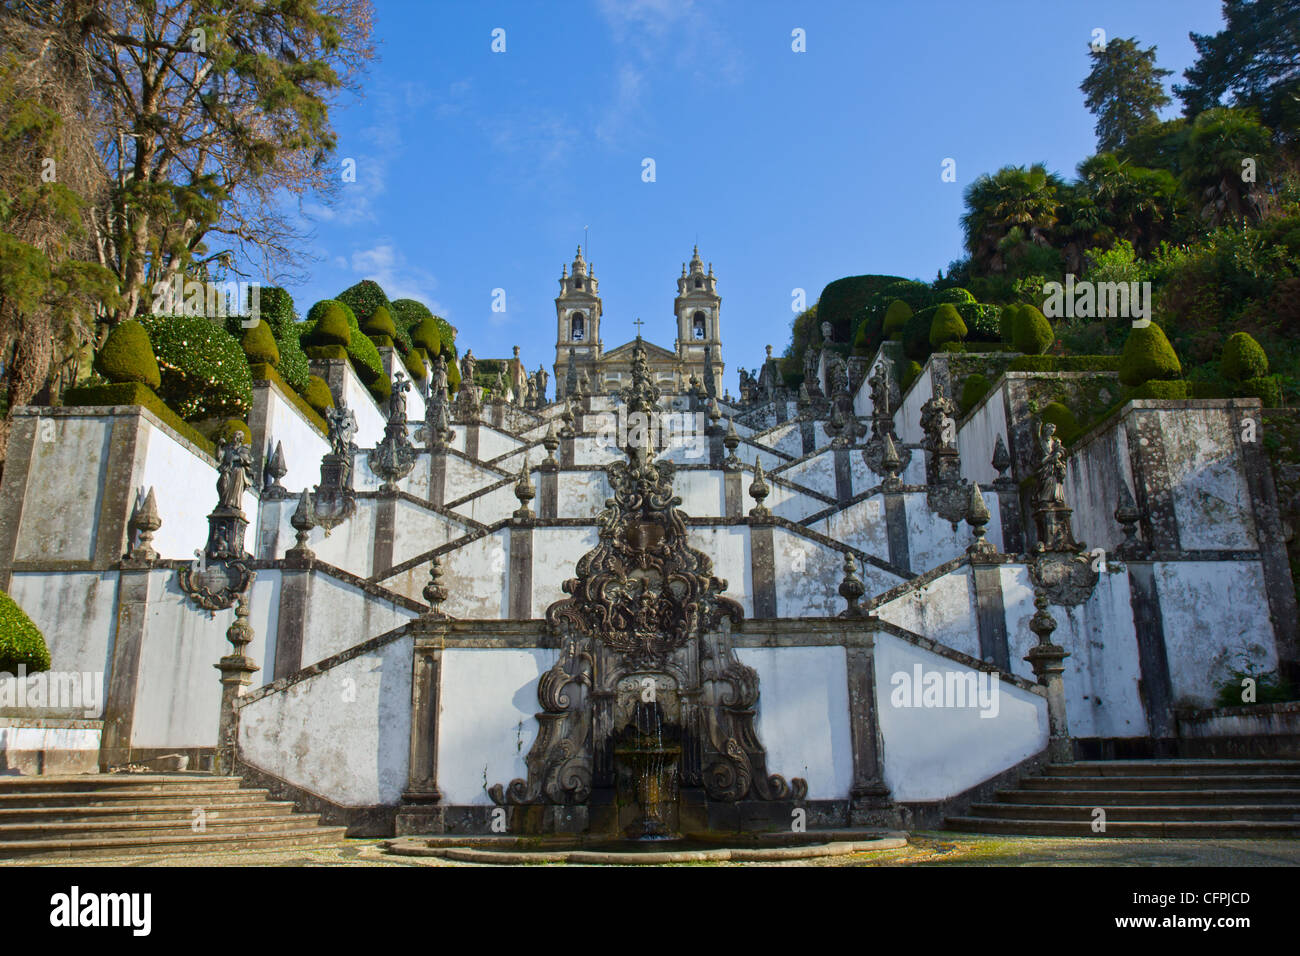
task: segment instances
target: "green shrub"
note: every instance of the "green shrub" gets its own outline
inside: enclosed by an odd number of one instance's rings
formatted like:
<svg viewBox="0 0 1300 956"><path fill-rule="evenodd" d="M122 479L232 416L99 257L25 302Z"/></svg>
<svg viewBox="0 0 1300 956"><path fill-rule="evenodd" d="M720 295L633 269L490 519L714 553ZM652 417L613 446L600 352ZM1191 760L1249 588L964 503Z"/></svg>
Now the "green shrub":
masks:
<svg viewBox="0 0 1300 956"><path fill-rule="evenodd" d="M816 305L817 313L811 341L821 342L820 326L822 322L831 322L833 340L840 343L848 342L859 322L863 320L866 308L872 296L885 287L901 281L899 276L862 275L841 278L828 283L822 291ZM867 346L873 353L879 345L880 333L879 316L868 332Z"/></svg>
<svg viewBox="0 0 1300 956"><path fill-rule="evenodd" d="M1124 385L1137 386L1153 380L1168 380L1180 378L1182 371L1178 358L1163 330L1153 323L1144 327L1131 328L1121 353L1120 380Z"/></svg>
<svg viewBox="0 0 1300 956"><path fill-rule="evenodd" d="M429 374L427 366L423 358L423 353L421 349L412 348L404 357L404 363L411 378L418 381L423 381Z"/></svg>
<svg viewBox="0 0 1300 956"><path fill-rule="evenodd" d="M228 419L220 423L212 433L211 438L213 445L219 447L223 441L231 442L237 434L245 444L251 445L252 441L251 429L244 421L236 419Z"/></svg>
<svg viewBox="0 0 1300 956"><path fill-rule="evenodd" d="M931 348L929 341L930 324L937 307L927 307L917 312L905 323L901 337L904 352L907 357L921 362L929 355Z"/></svg>
<svg viewBox="0 0 1300 956"><path fill-rule="evenodd" d="M902 331L908 321L914 313L911 307L901 299L895 299L890 304L885 313L883 321L883 338L892 340L896 335L901 336Z"/></svg>
<svg viewBox="0 0 1300 956"><path fill-rule="evenodd" d="M300 393L289 386L279 374L275 368L265 364L258 364L250 367L255 382L260 381L269 381L275 383L287 399L323 434L328 434L328 427L322 415L309 405ZM304 391L307 384L304 380Z"/></svg>
<svg viewBox="0 0 1300 956"><path fill-rule="evenodd" d="M994 343L1001 343L1001 321L1002 307L976 303L957 303L958 311L969 330L967 340Z"/></svg>
<svg viewBox="0 0 1300 956"><path fill-rule="evenodd" d="M326 305L312 325L305 342L312 346L323 346L334 345L348 347L352 334L347 314L336 301ZM315 305L312 311L316 310Z"/></svg>
<svg viewBox="0 0 1300 956"><path fill-rule="evenodd" d="M1063 443L1068 443L1078 436L1080 428L1073 414L1068 407L1059 402L1051 402L1042 408L1039 414L1042 421L1056 426L1056 435Z"/></svg>
<svg viewBox="0 0 1300 956"><path fill-rule="evenodd" d="M157 394L184 419L245 417L252 406L252 382L247 359L239 343L224 329L205 318L184 316L150 316L141 320L158 361L161 383Z"/></svg>
<svg viewBox="0 0 1300 956"><path fill-rule="evenodd" d="M968 330L955 306L950 303L944 303L937 307L931 321L929 333L929 340L932 347L937 349L950 343L959 342L964 339L967 334Z"/></svg>
<svg viewBox="0 0 1300 956"><path fill-rule="evenodd" d="M347 350L348 355L361 381L368 386L378 379L384 377L383 365L375 345L371 340L358 330L354 330L351 334Z"/></svg>
<svg viewBox="0 0 1300 956"><path fill-rule="evenodd" d="M367 385L368 389L377 402L382 403L388 400L391 395L392 383L390 379L385 375L382 374Z"/></svg>
<svg viewBox="0 0 1300 956"><path fill-rule="evenodd" d="M393 347L396 331L396 326L387 307L379 305L362 325L362 331L378 346Z"/></svg>
<svg viewBox="0 0 1300 956"><path fill-rule="evenodd" d="M958 287L954 287L937 292L934 297L935 304L941 304L948 303L956 305L967 304L976 304L976 298L968 290Z"/></svg>
<svg viewBox="0 0 1300 956"><path fill-rule="evenodd" d="M1260 378L1268 374L1268 361L1266 353L1256 340L1246 332L1236 332L1227 339L1223 349L1220 371L1224 377L1233 382L1243 382L1247 380Z"/></svg>
<svg viewBox="0 0 1300 956"><path fill-rule="evenodd" d="M1064 356L1040 355L1027 355L1018 357L1009 362L1006 367L1006 371L1039 372L1053 372L1118 371L1120 366L1119 356L1098 355Z"/></svg>
<svg viewBox="0 0 1300 956"><path fill-rule="evenodd" d="M356 317L351 307L337 299L327 299L318 301L310 308L303 324L306 330L313 328L331 305L338 305L343 311L350 327L359 327Z"/></svg>
<svg viewBox="0 0 1300 956"><path fill-rule="evenodd" d="M905 393L912 384L921 373L922 367L919 362L913 361L909 361L900 379L900 391Z"/></svg>
<svg viewBox="0 0 1300 956"><path fill-rule="evenodd" d="M334 401L327 383L324 379L313 374L309 375L307 384L302 394L307 404L319 414L323 416L327 409L334 408Z"/></svg>
<svg viewBox="0 0 1300 956"><path fill-rule="evenodd" d="M279 350L273 335L271 326L263 319L244 331L242 339L242 348L250 363L261 363L268 364L274 367L279 365L280 357Z"/></svg>
<svg viewBox="0 0 1300 956"><path fill-rule="evenodd" d="M273 334L278 338L284 329L294 324L297 318L292 298L288 292L280 287L271 286L262 288L259 293L259 317L268 323Z"/></svg>
<svg viewBox="0 0 1300 956"><path fill-rule="evenodd" d="M1283 406L1283 389L1278 376L1259 376L1250 378L1238 383L1234 391L1237 397L1258 397L1265 408L1278 408Z"/></svg>
<svg viewBox="0 0 1300 956"><path fill-rule="evenodd" d="M1002 341L1008 344L1014 344L1014 327L1016 318L1019 312L1020 303L1013 303L1002 307L998 322L999 335Z"/></svg>
<svg viewBox="0 0 1300 956"><path fill-rule="evenodd" d="M388 299L382 288L375 281L367 279L361 281L337 295L336 299L349 307L356 321L363 324L367 322L378 308L390 306Z"/></svg>
<svg viewBox="0 0 1300 956"><path fill-rule="evenodd" d="M146 386L139 383L117 383L74 387L65 392L64 403L69 406L111 407L136 405L147 408L180 435L210 456L215 454L212 443L193 426L183 420L155 393Z"/></svg>
<svg viewBox="0 0 1300 956"><path fill-rule="evenodd" d="M279 362L276 369L289 388L300 394L306 388L309 371L309 361L300 343L300 335L304 327L302 323L293 323L284 327L276 338L279 354Z"/></svg>
<svg viewBox="0 0 1300 956"><path fill-rule="evenodd" d="M27 673L47 671L51 665L50 657L43 635L21 608L7 593L0 591L0 672L16 674L20 665L25 667Z"/></svg>
<svg viewBox="0 0 1300 956"><path fill-rule="evenodd" d="M434 318L430 317L420 321L415 328L411 330L411 340L413 347L423 348L429 356L440 354L442 348L441 330Z"/></svg>
<svg viewBox="0 0 1300 956"><path fill-rule="evenodd" d="M960 413L964 416L981 400L991 387L991 383L987 377L979 372L967 377L962 386L959 402Z"/></svg>
<svg viewBox="0 0 1300 956"><path fill-rule="evenodd" d="M1013 344L1016 350L1031 355L1044 354L1055 340L1055 334L1050 323L1034 305L1022 304L1016 311L1013 321Z"/></svg>
<svg viewBox="0 0 1300 956"><path fill-rule="evenodd" d="M160 371L147 333L140 321L130 320L121 323L114 328L94 359L93 368L112 383L137 382L154 389L160 387Z"/></svg>
<svg viewBox="0 0 1300 956"><path fill-rule="evenodd" d="M461 376L458 363L455 359L454 354L448 355L444 353L446 359L447 369L448 389L449 395L454 395L458 391L461 381Z"/></svg>
<svg viewBox="0 0 1300 956"><path fill-rule="evenodd" d="M395 341L405 354L413 345L411 334L415 327L425 318L431 318L440 321L423 303L412 299L397 299L390 303L389 309L397 330ZM447 326L447 341L451 341L450 326Z"/></svg>
<svg viewBox="0 0 1300 956"><path fill-rule="evenodd" d="M1211 399L1228 397L1222 388L1212 382L1191 382L1183 380L1151 380L1131 389L1127 398L1163 400Z"/></svg>

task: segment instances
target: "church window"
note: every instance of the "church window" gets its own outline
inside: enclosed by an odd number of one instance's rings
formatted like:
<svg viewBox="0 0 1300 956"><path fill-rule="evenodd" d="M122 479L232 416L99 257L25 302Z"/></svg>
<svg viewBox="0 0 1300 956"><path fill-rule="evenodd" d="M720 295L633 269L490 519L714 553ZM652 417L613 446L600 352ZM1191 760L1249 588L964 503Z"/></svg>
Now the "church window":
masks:
<svg viewBox="0 0 1300 956"><path fill-rule="evenodd" d="M574 283L575 289L579 290L583 289L583 278L575 278Z"/></svg>
<svg viewBox="0 0 1300 956"><path fill-rule="evenodd" d="M694 283L696 289L699 289L703 287L703 282L701 278L697 277Z"/></svg>
<svg viewBox="0 0 1300 956"><path fill-rule="evenodd" d="M575 341L582 341L585 336L585 320L583 314L579 312L573 314L571 320L571 339Z"/></svg>
<svg viewBox="0 0 1300 956"><path fill-rule="evenodd" d="M706 336L706 320L705 313L701 311L697 311L694 315L693 320L693 335L696 340L703 340Z"/></svg>

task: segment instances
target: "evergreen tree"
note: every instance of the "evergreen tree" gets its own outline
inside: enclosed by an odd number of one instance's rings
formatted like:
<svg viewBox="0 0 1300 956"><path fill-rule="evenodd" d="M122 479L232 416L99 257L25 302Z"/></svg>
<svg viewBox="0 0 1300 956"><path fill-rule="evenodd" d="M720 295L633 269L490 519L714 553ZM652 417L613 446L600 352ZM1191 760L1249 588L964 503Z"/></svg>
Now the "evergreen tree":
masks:
<svg viewBox="0 0 1300 956"><path fill-rule="evenodd" d="M1106 42L1104 49L1093 49L1090 53L1092 68L1080 86L1087 108L1097 117L1096 130L1099 152L1108 152L1121 148L1132 135L1143 127L1158 121L1158 110L1172 102L1164 89L1163 79L1173 72L1156 67L1156 46L1142 51L1135 38L1117 39Z"/></svg>

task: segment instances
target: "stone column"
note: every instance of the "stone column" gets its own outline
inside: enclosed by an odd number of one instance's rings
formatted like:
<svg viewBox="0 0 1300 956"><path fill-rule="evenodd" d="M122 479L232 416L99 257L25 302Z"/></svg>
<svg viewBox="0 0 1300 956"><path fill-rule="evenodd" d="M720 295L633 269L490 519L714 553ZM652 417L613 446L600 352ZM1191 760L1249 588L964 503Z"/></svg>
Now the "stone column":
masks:
<svg viewBox="0 0 1300 956"><path fill-rule="evenodd" d="M1049 728L1049 758L1052 763L1073 763L1073 745L1069 734L1063 680L1064 658L1070 656L1063 648L1052 643L1050 638L1057 625L1048 608L1047 594L1040 589L1035 596L1036 611L1028 625L1039 641L1023 658L1030 663L1038 682L1046 691Z"/></svg>
<svg viewBox="0 0 1300 956"><path fill-rule="evenodd" d="M235 773L238 756L238 740L239 710L237 702L251 683L253 673L261 669L245 653L245 648L253 639L253 630L249 624L248 589L239 596L236 611L236 617L227 632L227 638L234 647L233 653L224 657L214 666L221 672L222 694L214 774L231 776Z"/></svg>
<svg viewBox="0 0 1300 956"><path fill-rule="evenodd" d="M437 759L442 646L447 632L445 623L435 623L416 634L413 649L411 692L410 744L408 783L402 795L402 803L396 814L396 835L443 832L444 827L443 812L440 804L442 796L437 784Z"/></svg>
<svg viewBox="0 0 1300 956"><path fill-rule="evenodd" d="M129 763L134 712L138 688L140 658L150 600L150 571L147 562L137 567L133 562L124 562L117 584L117 617L110 672L103 714L103 725L100 752L100 772Z"/></svg>
<svg viewBox="0 0 1300 956"><path fill-rule="evenodd" d="M894 825L897 821L889 789L883 779L878 713L875 692L874 657L874 634L865 630L851 637L846 645L850 729L853 758L853 780L851 784L849 826L880 825Z"/></svg>

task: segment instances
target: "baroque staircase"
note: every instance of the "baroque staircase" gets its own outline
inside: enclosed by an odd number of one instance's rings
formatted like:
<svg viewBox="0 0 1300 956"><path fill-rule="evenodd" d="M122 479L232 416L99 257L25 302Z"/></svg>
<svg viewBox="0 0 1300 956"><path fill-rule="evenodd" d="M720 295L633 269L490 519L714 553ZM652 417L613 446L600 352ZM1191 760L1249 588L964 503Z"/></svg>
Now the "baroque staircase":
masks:
<svg viewBox="0 0 1300 956"><path fill-rule="evenodd" d="M346 828L320 825L318 815L297 813L292 802L269 800L267 790L240 788L240 778L198 774L119 774L0 777L0 859L23 857L77 858L160 853L196 853L226 850L279 850L340 843Z"/></svg>
<svg viewBox="0 0 1300 956"><path fill-rule="evenodd" d="M964 816L947 818L947 829L963 832L1036 836L1245 838L1300 837L1300 760L1271 760L1154 759L1148 760L1086 761L1047 767L1042 774L1023 778L1015 789L998 791L993 802L972 804Z"/></svg>

